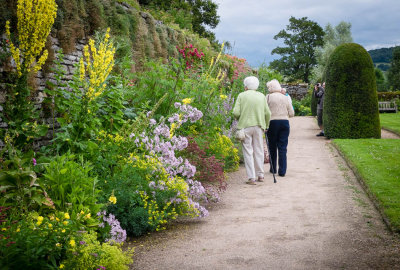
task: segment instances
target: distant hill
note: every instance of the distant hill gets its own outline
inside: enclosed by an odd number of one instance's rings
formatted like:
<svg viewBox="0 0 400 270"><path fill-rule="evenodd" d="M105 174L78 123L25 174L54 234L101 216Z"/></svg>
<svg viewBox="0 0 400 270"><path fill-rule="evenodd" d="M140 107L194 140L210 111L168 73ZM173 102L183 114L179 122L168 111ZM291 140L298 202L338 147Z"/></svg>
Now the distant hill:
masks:
<svg viewBox="0 0 400 270"><path fill-rule="evenodd" d="M374 66L382 70L382 71L386 71L389 69L391 61L392 61L392 57L393 49L396 47L392 47L388 48L383 48L371 50L367 51L370 55L374 64Z"/></svg>
<svg viewBox="0 0 400 270"><path fill-rule="evenodd" d="M373 50L369 50L368 52L371 56L373 62L376 63L390 63L392 59L392 55L393 49L396 47L391 47L389 48L382 48ZM399 47L398 45L397 47Z"/></svg>

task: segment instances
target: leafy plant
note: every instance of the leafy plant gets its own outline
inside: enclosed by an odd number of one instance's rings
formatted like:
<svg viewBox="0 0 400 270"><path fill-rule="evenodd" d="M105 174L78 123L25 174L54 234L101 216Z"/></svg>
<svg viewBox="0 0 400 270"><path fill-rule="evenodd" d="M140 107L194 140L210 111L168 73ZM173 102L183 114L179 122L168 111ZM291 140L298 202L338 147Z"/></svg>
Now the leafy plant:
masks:
<svg viewBox="0 0 400 270"><path fill-rule="evenodd" d="M22 216L18 219L9 219L1 224L0 243L0 265L13 269L24 269L28 268L35 269L47 269L56 268L60 260L64 258L69 241L78 235L78 230L82 229L81 222L71 220L69 214L62 212L56 212L52 213L48 216L40 216L38 213L34 212Z"/></svg>
<svg viewBox="0 0 400 270"><path fill-rule="evenodd" d="M97 236L95 232L90 232L88 233L84 233L76 238L69 241L67 250L66 251L66 259L61 262L59 268L74 269L96 269L119 270L129 269L129 264L133 263L132 257L134 250L130 249L123 251L120 246L116 244L112 245L108 243L101 243L97 240Z"/></svg>
<svg viewBox="0 0 400 270"><path fill-rule="evenodd" d="M19 208L12 208L16 215L19 213L28 213L29 211L38 210L42 205L52 206L52 201L48 197L42 186L40 186L37 176L32 166L36 165L36 161L29 152L24 154L16 150L11 144L11 137L6 137L5 140L7 144L5 148L0 153L0 191L2 195L0 198L0 205L5 206L14 206L18 204ZM3 154L7 151L7 155Z"/></svg>
<svg viewBox="0 0 400 270"><path fill-rule="evenodd" d="M121 103L112 90L106 91L107 87L107 80L114 64L114 58L115 48L110 40L109 29L96 46L94 39L89 40L89 45L84 46L84 56L80 60L79 69L78 67L79 74L74 74L74 80L69 83L69 87L71 91L63 88L58 89L63 93L56 96L62 101L56 104L56 111L63 116L56 119L61 126L60 131L55 134L54 142L57 152L64 153L69 149L73 151L84 151L96 146L93 140L98 132L98 128L103 124L112 129L114 121L110 119L110 114L116 111L116 124L122 116L121 109ZM104 96L104 92L108 92L108 97L100 102L102 96ZM115 107L107 106L110 100ZM103 104L106 108L101 108Z"/></svg>
<svg viewBox="0 0 400 270"><path fill-rule="evenodd" d="M67 211L71 211L73 215L83 211L90 210L90 213L99 213L101 206L97 201L100 192L97 186L97 178L89 175L93 167L90 162L84 161L82 156L77 157L70 154L60 156L56 157L47 165L41 182L48 192L58 210Z"/></svg>
<svg viewBox="0 0 400 270"><path fill-rule="evenodd" d="M205 140L199 143L192 137L188 137L188 147L182 152L182 156L188 159L190 163L196 166L196 171L195 178L199 181L205 186L207 192L207 186L212 185L217 186L220 190L226 187L224 172L223 168L224 164L213 156L208 155L204 149L210 148L209 147L207 140ZM196 139L200 140L201 136Z"/></svg>

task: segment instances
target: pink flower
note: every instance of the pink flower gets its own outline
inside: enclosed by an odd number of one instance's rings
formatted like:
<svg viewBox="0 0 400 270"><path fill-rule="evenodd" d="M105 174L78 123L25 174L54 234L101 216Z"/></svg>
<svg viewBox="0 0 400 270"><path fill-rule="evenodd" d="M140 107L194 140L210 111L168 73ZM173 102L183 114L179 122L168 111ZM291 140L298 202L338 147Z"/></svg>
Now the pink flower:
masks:
<svg viewBox="0 0 400 270"><path fill-rule="evenodd" d="M36 166L37 164L37 162L35 158L32 158L33 165Z"/></svg>

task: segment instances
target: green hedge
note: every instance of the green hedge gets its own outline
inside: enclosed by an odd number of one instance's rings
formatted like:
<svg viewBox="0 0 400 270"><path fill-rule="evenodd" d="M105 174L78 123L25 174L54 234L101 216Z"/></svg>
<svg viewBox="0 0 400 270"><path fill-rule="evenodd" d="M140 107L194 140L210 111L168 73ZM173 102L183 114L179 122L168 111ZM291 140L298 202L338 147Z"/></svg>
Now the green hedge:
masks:
<svg viewBox="0 0 400 270"><path fill-rule="evenodd" d="M394 92L378 92L377 94L379 102L380 101L391 101L395 99L400 99L400 91L396 91Z"/></svg>
<svg viewBox="0 0 400 270"><path fill-rule="evenodd" d="M380 127L375 75L372 61L370 55L361 45L353 43L346 43L337 47L331 55L328 62L326 74L326 83L323 122L326 136L332 138L380 138Z"/></svg>

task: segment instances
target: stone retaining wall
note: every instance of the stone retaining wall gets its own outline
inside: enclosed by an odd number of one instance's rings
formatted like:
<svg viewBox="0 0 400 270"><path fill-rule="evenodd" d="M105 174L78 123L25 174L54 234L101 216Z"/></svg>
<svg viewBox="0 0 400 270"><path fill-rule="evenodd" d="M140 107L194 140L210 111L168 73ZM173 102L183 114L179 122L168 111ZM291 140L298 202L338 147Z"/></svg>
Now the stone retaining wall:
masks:
<svg viewBox="0 0 400 270"><path fill-rule="evenodd" d="M282 84L281 86L282 88L286 88L287 93L294 99L299 100L303 99L307 94L308 90L308 84L304 83L300 84Z"/></svg>

